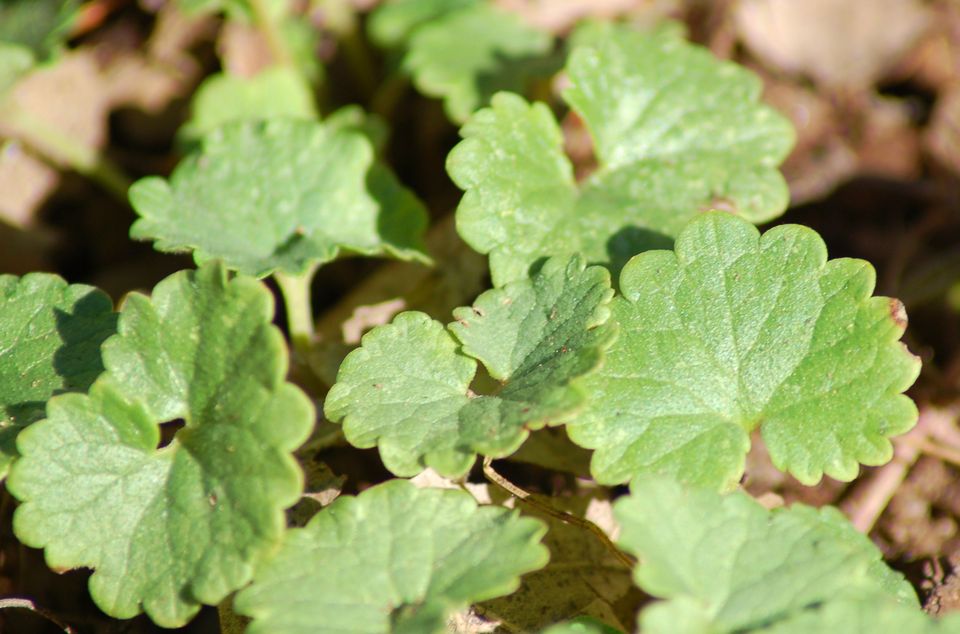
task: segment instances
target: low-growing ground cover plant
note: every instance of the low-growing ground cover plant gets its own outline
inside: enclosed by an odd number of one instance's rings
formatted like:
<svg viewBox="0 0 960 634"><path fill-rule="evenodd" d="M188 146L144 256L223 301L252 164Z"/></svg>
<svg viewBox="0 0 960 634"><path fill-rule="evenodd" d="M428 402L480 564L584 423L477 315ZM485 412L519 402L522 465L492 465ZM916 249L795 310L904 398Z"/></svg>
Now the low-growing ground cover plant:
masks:
<svg viewBox="0 0 960 634"><path fill-rule="evenodd" d="M350 350L323 341L316 331L317 278L347 255L390 258L432 267L426 206L389 166L384 119L355 106L325 110L313 100L321 72L302 43L312 32L296 2L180 0L176 11L213 13L260 31L276 65L250 77L223 71L198 87L176 141L184 156L167 175L146 175L124 191L136 216L128 234L163 253L188 254L195 263L114 304L103 291L47 273L0 276L0 475L14 500L13 531L55 570L89 569L89 595L103 613L120 620L144 614L161 628L188 627L205 606L217 606L221 630L253 633L503 631L610 633L960 632L960 616L932 617L922 611L915 588L837 508L761 503L740 487L752 445L764 446L774 467L810 487L828 476L842 482L894 458L892 439L915 427L919 410L906 393L920 373L920 361L901 341L908 323L902 302L875 294L876 273L864 259L831 258L816 231L793 223L759 230L788 207L788 189L779 168L795 139L789 122L763 101L757 76L687 41L675 24L584 23L564 43L491 2L398 0L380 5L367 20L372 40L397 56L397 74L442 103L463 137L445 159L448 175L461 190L455 229L466 244L489 257L489 288L445 313L395 309ZM562 100L590 134L595 160L588 174L577 174L554 109L524 94L531 81L558 72L565 78ZM9 89L54 47L17 40L0 29L0 90ZM563 496L534 495L509 479L513 460L551 471L573 486ZM377 463L381 478L344 485L325 463L335 448ZM42 3L51 10L45 37L56 39L72 3ZM357 38L356 17L343 3L342 39ZM30 11L36 6L14 2L1 11ZM332 355L337 371L332 382L323 369ZM613 508L607 523L588 510Z"/></svg>

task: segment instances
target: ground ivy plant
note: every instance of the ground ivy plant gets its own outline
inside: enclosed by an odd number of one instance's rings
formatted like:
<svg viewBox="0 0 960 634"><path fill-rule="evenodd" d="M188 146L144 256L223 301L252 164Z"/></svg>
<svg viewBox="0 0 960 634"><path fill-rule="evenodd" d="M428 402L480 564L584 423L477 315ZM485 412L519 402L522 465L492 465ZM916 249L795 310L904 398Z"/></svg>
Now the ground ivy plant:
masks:
<svg viewBox="0 0 960 634"><path fill-rule="evenodd" d="M856 477L860 466L890 461L893 438L914 426L918 410L904 393L917 377L920 362L900 342L907 320L898 300L873 295L876 274L864 260L829 259L821 237L804 226L754 227L784 211L788 193L778 167L793 143L788 122L760 101L760 82L751 73L684 41L673 28L643 34L624 26L594 26L567 58L565 101L593 136L597 168L578 183L553 110L505 89L522 91L528 58L550 58L553 39L484 1L396 0L379 8L368 24L377 42L402 54L402 67L425 94L442 97L463 138L447 158L448 175L465 191L455 214L461 238L489 258L492 288L442 319L410 310L371 330L344 360L332 387L287 376L315 345L310 283L317 268L347 254L432 262L425 249L426 209L382 160L384 124L354 107L321 117L307 76L294 62L252 78L216 75L197 92L179 138L186 154L170 175L141 178L128 192L137 217L129 233L160 251L190 253L198 266L172 274L147 293L130 293L117 307L99 290L43 273L0 277L0 475L18 502L13 529L24 544L41 549L55 571L89 567L91 597L106 614L123 619L145 612L158 626L182 627L204 607L218 605L253 633L440 632L457 612L509 594L549 560L545 522L462 490L422 487L405 480L428 470L456 488L481 471L527 504L539 504L492 469L492 459L508 459L540 428L563 426L573 443L592 451L591 473L597 485L631 485L613 505L621 535L614 541L594 531L650 600L634 617L646 633L960 632L958 618L935 621L921 612L913 589L837 509L797 506L767 510L738 488L753 432L758 430L775 466L805 483ZM292 527L285 512L304 495L303 447L322 415L356 449L374 448L394 478L330 502L302 526ZM541 625L548 634L620 632L609 619L573 614L571 622ZM261 2L183 2L195 8L263 17ZM274 324L275 296L266 279L272 276L286 309L286 329ZM455 56L435 54L473 33Z"/></svg>

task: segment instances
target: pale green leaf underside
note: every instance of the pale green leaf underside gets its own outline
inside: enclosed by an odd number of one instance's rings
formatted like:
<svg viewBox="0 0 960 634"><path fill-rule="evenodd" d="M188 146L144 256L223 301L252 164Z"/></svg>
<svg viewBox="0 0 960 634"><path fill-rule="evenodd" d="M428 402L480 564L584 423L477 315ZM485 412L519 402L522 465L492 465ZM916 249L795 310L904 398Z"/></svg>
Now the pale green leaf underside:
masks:
<svg viewBox="0 0 960 634"><path fill-rule="evenodd" d="M132 238L153 240L160 251L192 251L198 263L221 258L229 268L260 277L277 270L300 275L312 265L331 261L342 251L426 260L420 239L426 224L426 213L419 201L383 166L375 162L371 142L359 132L308 121L278 120L265 122L228 124L205 136L200 147L177 166L169 181L156 177L141 178L130 190L130 201L140 216L131 229Z"/></svg>
<svg viewBox="0 0 960 634"><path fill-rule="evenodd" d="M446 113L454 121L463 122L475 111L489 102L491 96L498 91L523 92L528 78L543 73L548 67L545 57L552 47L552 37L523 23L519 16L499 10L485 2L455 11L450 11L425 23L411 33L403 66L410 73L417 88L426 95L443 98Z"/></svg>
<svg viewBox="0 0 960 634"><path fill-rule="evenodd" d="M713 633L759 631L761 626L789 620L835 601L869 599L878 605L898 604L920 610L910 583L883 563L881 554L867 538L855 530L838 510L828 507L819 510L798 504L786 509L768 511L741 491L724 497L707 489L687 488L674 481L660 478L640 478L631 485L631 495L616 502L614 510L622 531L619 544L641 560L634 573L637 584L651 595L666 600L644 609L640 615L641 631L652 633Z"/></svg>
<svg viewBox="0 0 960 634"><path fill-rule="evenodd" d="M455 183L466 192L457 211L458 231L473 248L488 255L495 285L523 277L529 266L542 256L581 253L592 263L605 263L616 273L631 255L652 248L668 248L683 224L699 212L714 207L729 208L757 223L780 215L788 203L787 187L777 168L792 146L793 132L787 120L759 102L761 83L754 75L666 32L645 35L620 27L610 27L608 37L595 47L577 47L566 66L572 86L564 96L582 118L594 137L599 168L578 186L556 120L544 104L529 104L516 95L496 94L490 108L479 111L461 130L464 140L450 152L447 169Z"/></svg>
<svg viewBox="0 0 960 634"><path fill-rule="evenodd" d="M104 340L116 331L116 320L111 299L95 288L83 285L69 285L58 276L42 273L31 273L21 278L0 274L0 478L4 477L11 463L17 456L15 441L20 430L44 416L46 401L55 394L70 391L86 391L103 370L100 347Z"/></svg>
<svg viewBox="0 0 960 634"><path fill-rule="evenodd" d="M191 117L177 133L183 141L194 142L215 129L227 123L285 117L301 119L316 119L318 115L315 107L311 88L299 73L289 67L275 67L248 78L222 73L211 75L196 89L191 104Z"/></svg>
<svg viewBox="0 0 960 634"><path fill-rule="evenodd" d="M607 271L599 267L586 268L578 258L549 260L532 278L483 293L472 307L454 310L455 321L447 328L422 313L407 312L364 336L362 346L347 357L325 402L325 414L331 421L342 421L347 440L357 447L378 447L385 466L397 475L412 476L429 466L450 477L466 473L478 453L499 458L515 451L531 431L550 423L561 423L583 404L579 379L596 368L613 337L613 330L605 325L612 291ZM477 395L469 392L477 369L479 359L499 385L490 395Z"/></svg>
<svg viewBox="0 0 960 634"><path fill-rule="evenodd" d="M675 251L652 251L637 256L624 267L619 283L623 295L615 299L611 309L620 333L601 370L583 380L589 404L567 431L576 444L595 450L590 470L603 483L624 482L637 473L666 472L685 480L719 488L732 487L742 475L751 430L759 427L774 464L807 484L815 484L824 473L847 482L856 476L859 464L878 465L889 460L893 452L889 437L908 431L917 419L916 406L903 393L917 377L920 362L898 341L907 323L899 301L872 296L876 274L867 262L851 259L828 260L821 237L808 228L785 224L762 235L748 221L716 211L698 216L678 237Z"/></svg>
<svg viewBox="0 0 960 634"><path fill-rule="evenodd" d="M539 541L546 529L541 522L502 508L478 506L465 491L420 489L405 481L392 481L370 488L356 497L342 497L316 515L306 527L288 532L281 550L258 571L253 584L238 595L234 606L239 613L254 617L248 634L396 633L422 634L443 631L448 614L471 603L511 593L519 585L519 575L545 566L548 554Z"/></svg>
<svg viewBox="0 0 960 634"><path fill-rule="evenodd" d="M23 543L44 548L47 561L53 569L94 568L89 587L96 603L109 615L128 619L143 609L160 626L180 627L205 604L215 604L250 580L257 561L276 547L285 529L284 509L299 499L303 477L290 452L308 436L315 416L309 399L285 379L287 364L284 337L272 324L272 297L268 289L251 278L228 280L222 267L213 263L193 272L181 271L158 284L151 298L131 294L120 315L119 332L103 345L107 373L85 394L58 395L48 403L47 419L31 426L17 440L22 457L12 469L8 486L21 503L13 519L16 532ZM186 422L168 445L158 450L159 424L179 417Z"/></svg>

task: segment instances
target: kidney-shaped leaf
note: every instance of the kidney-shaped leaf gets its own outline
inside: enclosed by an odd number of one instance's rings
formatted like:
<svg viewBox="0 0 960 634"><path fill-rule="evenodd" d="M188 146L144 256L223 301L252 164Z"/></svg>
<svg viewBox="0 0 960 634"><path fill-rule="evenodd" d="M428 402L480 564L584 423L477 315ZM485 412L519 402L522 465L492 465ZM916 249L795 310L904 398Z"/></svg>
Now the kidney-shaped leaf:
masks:
<svg viewBox="0 0 960 634"><path fill-rule="evenodd" d="M606 483L624 482L638 472L668 472L688 481L724 488L735 484L742 474L751 430L759 427L774 464L810 485L824 474L846 481L856 476L859 464L879 465L892 458L890 436L906 432L917 420L916 406L902 392L914 382L920 363L899 341L907 322L901 303L891 298L871 297L876 275L868 262L852 259L827 260L826 248L815 231L796 225L779 226L762 235L747 220L715 211L693 220L678 238L675 251L651 251L635 257L622 269L621 293L611 308L621 331L601 370L585 380L589 405L568 430L574 442L596 450L591 466L595 477Z"/></svg>
<svg viewBox="0 0 960 634"><path fill-rule="evenodd" d="M919 612L916 595L908 582L883 563L881 553L834 508L815 509L798 504L769 512L741 491L724 497L707 489L687 488L670 479L639 478L631 487L631 495L615 503L615 514L623 530L618 543L641 560L634 573L637 584L650 594L668 601L653 604L639 614L643 632L705 633L747 632L815 610L832 601L869 599L879 605L900 603Z"/></svg>
<svg viewBox="0 0 960 634"><path fill-rule="evenodd" d="M708 51L680 40L668 30L647 35L612 26L604 39L597 36L595 45L576 47L566 67L573 86L564 94L573 109L582 117L593 136L599 167L583 184L576 184L557 122L545 104L529 104L516 95L498 94L489 108L479 111L461 130L464 140L450 152L447 168L454 182L466 192L457 211L458 230L470 246L488 255L495 285L523 277L530 265L542 256L581 253L592 263L607 263L616 273L628 258L645 249L668 247L683 224L699 211L713 207L729 208L754 221L768 220L782 213L788 201L788 191L777 167L792 146L793 133L787 120L758 102L762 86L757 77L731 63L714 59Z"/></svg>
<svg viewBox="0 0 960 634"><path fill-rule="evenodd" d="M421 247L421 235L426 223L426 212L413 194L401 186L386 168L374 162L374 152L369 140L359 132L309 121L278 120L225 125L203 138L200 148L177 166L169 181L154 176L139 180L130 190L130 201L140 216L131 229L132 238L155 240L156 248L163 251L193 251L198 262L221 258L230 268L259 277L278 270L293 274L301 274L311 266L333 260L342 250L365 254L385 253L404 259L426 259Z"/></svg>
<svg viewBox="0 0 960 634"><path fill-rule="evenodd" d="M69 391L86 391L103 370L100 348L102 342L116 331L116 316L111 299L93 287L68 284L56 275L33 273L20 278L8 275L0 275L0 479L5 475L12 460L16 458L15 438L24 427L43 417L47 400L56 394Z"/></svg>
<svg viewBox="0 0 960 634"><path fill-rule="evenodd" d="M418 27L456 11L475 6L484 0L389 0L378 5L370 15L367 26L371 39L381 46L392 47L403 45Z"/></svg>
<svg viewBox="0 0 960 634"><path fill-rule="evenodd" d="M456 321L447 328L420 312L401 313L390 325L378 327L364 337L361 347L347 356L324 405L328 419L343 422L346 438L357 447L378 446L385 466L397 475L412 476L428 466L447 476L460 476L471 467L477 452L496 457L508 455L518 448L531 430L563 421L584 402L579 379L597 367L614 331L605 324L612 291L606 269L584 266L580 258L547 260L541 271L528 279L483 293L472 307L454 310ZM475 395L470 388L477 370L477 358L498 383L489 395Z"/></svg>
<svg viewBox="0 0 960 634"><path fill-rule="evenodd" d="M470 7L450 11L423 24L412 31L403 65L411 74L416 87L427 95L443 98L447 115L454 121L463 122L477 109L487 104L494 93L503 90L523 93L529 77L548 74L552 66L547 56L552 47L553 39L549 34L527 25L516 15L496 8L486 3L477 3Z"/></svg>
<svg viewBox="0 0 960 634"><path fill-rule="evenodd" d="M233 122L286 117L301 119L315 119L317 115L310 86L302 75L290 67L278 67L266 70L252 77L245 77L223 73L211 75L196 89L191 104L191 117L177 133L184 142L194 142L218 127Z"/></svg>
<svg viewBox="0 0 960 634"><path fill-rule="evenodd" d="M214 263L194 272L179 272L158 284L151 298L131 294L120 315L119 332L103 345L107 373L85 394L58 395L48 403L47 418L21 433L17 445L23 457L15 463L7 486L22 502L14 517L15 532L24 543L45 549L46 559L53 569L94 568L89 587L96 603L111 616L129 619L143 608L156 623L170 628L184 624L204 604L215 604L251 579L255 563L278 545L285 526L283 509L298 501L303 477L290 452L307 437L315 416L311 402L297 387L285 382L286 352L282 335L272 324L272 297L268 289L251 278L228 279L222 267ZM163 448L158 424L179 418L186 423Z"/></svg>
<svg viewBox="0 0 960 634"><path fill-rule="evenodd" d="M315 516L306 527L288 532L281 550L258 571L253 584L238 595L234 605L238 612L253 617L248 634L315 634L347 632L422 634L443 631L448 614L467 605L510 593L519 585L519 575L545 566L548 554L539 541L547 528L536 519L519 517L516 512L496 507L479 507L470 495L460 490L420 489L405 481L391 481L364 491L358 497L343 496Z"/></svg>

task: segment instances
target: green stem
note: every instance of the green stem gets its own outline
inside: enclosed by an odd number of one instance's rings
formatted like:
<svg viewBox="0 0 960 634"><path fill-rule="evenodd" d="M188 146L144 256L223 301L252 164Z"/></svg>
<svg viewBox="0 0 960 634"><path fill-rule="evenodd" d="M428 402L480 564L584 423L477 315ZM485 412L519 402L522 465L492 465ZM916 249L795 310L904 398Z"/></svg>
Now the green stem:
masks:
<svg viewBox="0 0 960 634"><path fill-rule="evenodd" d="M126 205L127 193L131 183L125 174L115 165L94 149L81 144L15 104L9 104L0 110L0 120L13 136L27 144L51 163L63 163L73 170L89 178Z"/></svg>
<svg viewBox="0 0 960 634"><path fill-rule="evenodd" d="M305 364L315 338L315 332L311 298L311 282L317 267L313 267L301 275L289 275L278 271L273 274L283 294L287 315L288 328L294 351L301 361Z"/></svg>
<svg viewBox="0 0 960 634"><path fill-rule="evenodd" d="M409 86L409 80L406 75L399 73L393 73L383 82L373 95L370 101L370 111L381 116L388 121L392 121L395 108L405 94Z"/></svg>
<svg viewBox="0 0 960 634"><path fill-rule="evenodd" d="M272 17L264 0L249 0L257 27L263 35L275 63L279 65L294 68L293 58L277 23Z"/></svg>

